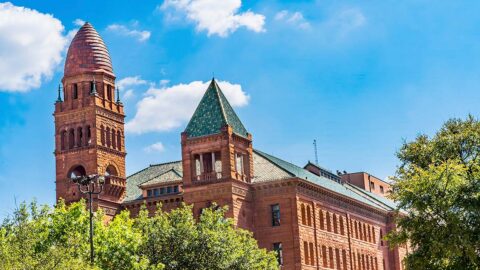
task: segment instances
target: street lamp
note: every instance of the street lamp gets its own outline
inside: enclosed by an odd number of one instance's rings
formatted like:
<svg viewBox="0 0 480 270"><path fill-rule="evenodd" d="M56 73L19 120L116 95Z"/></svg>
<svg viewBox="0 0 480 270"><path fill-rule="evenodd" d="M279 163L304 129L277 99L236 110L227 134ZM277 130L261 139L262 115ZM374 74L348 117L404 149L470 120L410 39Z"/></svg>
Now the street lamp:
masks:
<svg viewBox="0 0 480 270"><path fill-rule="evenodd" d="M105 183L105 176L101 176L93 174L93 175L76 176L72 176L71 180L78 185L79 191L84 194L88 194L89 198L89 203L90 233L89 237L90 245L90 261L92 265L94 262L94 256L93 233L93 221L92 198L92 194L99 194L103 191L103 187Z"/></svg>

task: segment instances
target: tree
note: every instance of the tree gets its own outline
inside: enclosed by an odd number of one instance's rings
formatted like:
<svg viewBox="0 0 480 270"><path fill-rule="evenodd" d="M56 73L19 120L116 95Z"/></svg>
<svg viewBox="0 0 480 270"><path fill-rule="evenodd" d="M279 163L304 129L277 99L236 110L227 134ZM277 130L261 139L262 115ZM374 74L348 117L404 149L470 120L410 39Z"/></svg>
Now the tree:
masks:
<svg viewBox="0 0 480 270"><path fill-rule="evenodd" d="M123 269L154 270L161 269L161 265L154 267L150 266L148 259L138 254L138 250L143 240L141 232L133 227L133 221L128 217L128 213L119 214L110 224L103 223L104 217L100 211L95 220L95 237L96 257L95 266L89 266L89 249L88 240L89 216L84 201L79 202L66 206L61 200L55 208L44 206L39 209L38 205L34 202L28 206L23 202L10 218L5 220L0 227L0 260L2 264L2 270L25 269L45 270L110 269Z"/></svg>
<svg viewBox="0 0 480 270"><path fill-rule="evenodd" d="M446 122L440 130L431 138L425 135L420 135L412 142L404 143L397 155L401 162L395 177L391 198L398 202L397 223L397 230L390 233L387 238L393 246L409 243L413 250L406 256L405 264L408 269L480 269L480 122L470 115L466 120L453 119Z"/></svg>
<svg viewBox="0 0 480 270"><path fill-rule="evenodd" d="M131 218L128 211L123 211L108 223L104 223L104 215L98 211L94 221L95 265L89 265L89 248L88 239L89 217L84 201L66 205L61 201L53 208L46 206L39 208L35 201L29 205L22 203L11 218L5 220L0 227L0 261L2 270L22 269L27 270L78 270L82 269L99 270L128 270L197 269L247 269L251 270L278 269L274 253L259 248L251 233L247 231L234 228L232 220L224 217L226 208L218 208L205 209L198 221L193 217L191 206L183 206L168 213L159 209L154 217L149 218L146 210L141 211L140 216L135 219Z"/></svg>
<svg viewBox="0 0 480 270"><path fill-rule="evenodd" d="M256 241L248 231L234 228L232 220L224 217L227 208L210 207L204 210L197 222L193 216L191 206L183 206L168 213L158 209L154 217L149 218L146 210L142 211L136 221L138 226L143 232L146 240L143 246L142 253L148 257L152 263L163 263L167 270L174 269L178 270L187 269L207 270L214 269L233 269L237 270L248 269L268 270L278 269L277 261L273 252L268 252L263 249L259 249Z"/></svg>

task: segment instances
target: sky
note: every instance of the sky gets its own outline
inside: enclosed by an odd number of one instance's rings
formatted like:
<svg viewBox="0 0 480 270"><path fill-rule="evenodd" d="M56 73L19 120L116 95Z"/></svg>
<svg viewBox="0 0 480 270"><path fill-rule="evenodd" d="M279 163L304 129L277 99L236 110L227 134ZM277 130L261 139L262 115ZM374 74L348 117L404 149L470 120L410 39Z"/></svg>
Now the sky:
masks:
<svg viewBox="0 0 480 270"><path fill-rule="evenodd" d="M33 0L0 3L0 218L9 214L20 202L35 199L41 203L53 204L55 199L54 124L52 115L69 43L80 26L86 21L90 22L103 38L109 50L126 115L127 174L131 174L151 164L181 159L180 136L212 76L216 78L247 129L253 136L254 147L301 166L315 159L312 140L317 139L319 164L333 171L365 171L384 179L395 174L399 162L395 155L404 141L411 141L421 132L432 136L448 118L480 115L480 22L478 1L435 1L431 0L401 1L339 1L329 0L307 1L176 0L156 1L75 1Z"/></svg>

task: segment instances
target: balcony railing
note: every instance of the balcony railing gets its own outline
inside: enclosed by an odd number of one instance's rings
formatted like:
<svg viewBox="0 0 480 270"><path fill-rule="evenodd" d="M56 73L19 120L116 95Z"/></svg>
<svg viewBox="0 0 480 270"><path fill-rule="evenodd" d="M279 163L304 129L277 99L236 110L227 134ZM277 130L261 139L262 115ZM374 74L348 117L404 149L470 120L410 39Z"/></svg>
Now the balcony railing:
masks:
<svg viewBox="0 0 480 270"><path fill-rule="evenodd" d="M217 180L222 179L222 173L220 172L210 172L206 173L203 173L199 175L194 176L194 181L213 181Z"/></svg>

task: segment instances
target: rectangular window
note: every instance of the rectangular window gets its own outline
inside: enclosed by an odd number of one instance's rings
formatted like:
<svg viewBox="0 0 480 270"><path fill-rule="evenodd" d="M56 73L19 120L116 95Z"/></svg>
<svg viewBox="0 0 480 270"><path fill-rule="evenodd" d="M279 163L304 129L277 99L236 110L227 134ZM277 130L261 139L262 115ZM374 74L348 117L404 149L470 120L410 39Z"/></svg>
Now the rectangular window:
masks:
<svg viewBox="0 0 480 270"><path fill-rule="evenodd" d="M159 189L154 189L154 195L155 197L159 196Z"/></svg>
<svg viewBox="0 0 480 270"><path fill-rule="evenodd" d="M238 153L235 154L236 165L236 169L237 173L243 175L244 173L244 164L243 155Z"/></svg>
<svg viewBox="0 0 480 270"><path fill-rule="evenodd" d="M167 188L167 194L173 193L172 192L172 187L170 186L168 187Z"/></svg>
<svg viewBox="0 0 480 270"><path fill-rule="evenodd" d="M161 195L165 194L165 188L163 187L161 188L160 189L160 193Z"/></svg>
<svg viewBox="0 0 480 270"><path fill-rule="evenodd" d="M272 226L280 226L280 209L279 204L273 204L275 205L271 205L272 222Z"/></svg>
<svg viewBox="0 0 480 270"><path fill-rule="evenodd" d="M151 197L152 195L152 190L147 190L147 197Z"/></svg>
<svg viewBox="0 0 480 270"><path fill-rule="evenodd" d="M283 265L283 254L282 243L280 242L278 243L274 243L273 245L273 249L276 254L278 264L281 265Z"/></svg>
<svg viewBox="0 0 480 270"><path fill-rule="evenodd" d="M174 193L178 193L179 191L179 186L174 186Z"/></svg>
<svg viewBox="0 0 480 270"><path fill-rule="evenodd" d="M373 190L375 190L375 186L374 182L370 182L371 188Z"/></svg>
<svg viewBox="0 0 480 270"><path fill-rule="evenodd" d="M384 187L380 185L380 191L383 195L384 191Z"/></svg>

